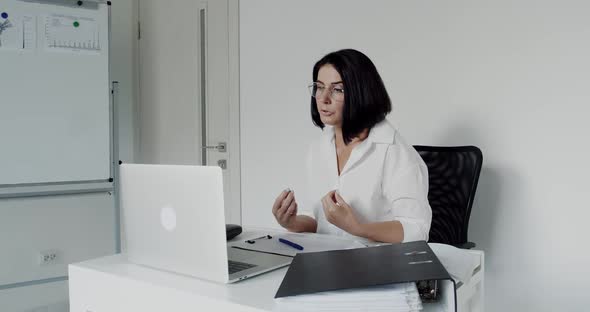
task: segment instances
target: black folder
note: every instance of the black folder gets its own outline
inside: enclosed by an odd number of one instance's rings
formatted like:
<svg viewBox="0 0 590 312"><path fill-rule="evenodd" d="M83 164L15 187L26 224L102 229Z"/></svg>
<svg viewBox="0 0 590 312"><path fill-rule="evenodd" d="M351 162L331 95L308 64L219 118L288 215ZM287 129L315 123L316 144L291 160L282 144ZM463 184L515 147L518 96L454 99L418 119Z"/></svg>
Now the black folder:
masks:
<svg viewBox="0 0 590 312"><path fill-rule="evenodd" d="M388 284L426 280L452 280L454 290L455 286L452 278L425 241L395 244L356 249L330 251L310 253L298 253L292 262L274 298L314 293L325 291L365 287ZM452 294L455 302L456 302L456 294Z"/></svg>

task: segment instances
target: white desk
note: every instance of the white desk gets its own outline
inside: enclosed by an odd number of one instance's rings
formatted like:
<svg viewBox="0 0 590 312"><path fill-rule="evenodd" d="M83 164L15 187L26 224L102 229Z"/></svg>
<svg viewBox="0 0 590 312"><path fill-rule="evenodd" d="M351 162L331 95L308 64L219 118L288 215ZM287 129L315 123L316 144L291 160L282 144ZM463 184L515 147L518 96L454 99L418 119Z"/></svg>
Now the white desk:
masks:
<svg viewBox="0 0 590 312"><path fill-rule="evenodd" d="M271 311L276 310L274 296L287 270L283 268L233 284L221 284L181 275L153 269L129 263L124 255L119 254L70 265L69 274L70 311L76 312L137 311L147 312L156 311L186 311L207 308L217 311ZM483 252L473 251L481 255L481 264L468 285L460 285L457 290L458 308L460 312L471 311L483 311ZM425 311L447 311L439 304L425 304ZM240 235L240 239L257 236L251 232Z"/></svg>

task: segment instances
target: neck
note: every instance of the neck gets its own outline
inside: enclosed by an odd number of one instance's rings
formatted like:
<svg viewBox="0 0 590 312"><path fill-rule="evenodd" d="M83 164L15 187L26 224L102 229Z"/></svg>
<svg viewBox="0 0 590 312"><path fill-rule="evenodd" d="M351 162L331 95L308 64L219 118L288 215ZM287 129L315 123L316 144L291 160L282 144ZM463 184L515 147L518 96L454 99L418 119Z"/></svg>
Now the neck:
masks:
<svg viewBox="0 0 590 312"><path fill-rule="evenodd" d="M335 125L334 129L336 146L345 146L341 127L336 127ZM368 137L369 129L364 129L360 134L353 138L349 144L353 144L358 142L362 142L364 140Z"/></svg>

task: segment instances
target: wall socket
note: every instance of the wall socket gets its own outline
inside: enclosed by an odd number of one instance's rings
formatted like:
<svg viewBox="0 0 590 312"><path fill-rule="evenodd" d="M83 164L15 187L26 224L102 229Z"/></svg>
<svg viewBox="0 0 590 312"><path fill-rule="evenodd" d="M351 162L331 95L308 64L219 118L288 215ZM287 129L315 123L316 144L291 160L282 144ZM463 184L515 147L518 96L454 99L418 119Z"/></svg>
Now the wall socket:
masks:
<svg viewBox="0 0 590 312"><path fill-rule="evenodd" d="M50 249L52 250L48 250L40 251L38 257L38 262L40 266L48 265L52 265L57 263L60 262L61 258L60 253L59 251L55 249Z"/></svg>

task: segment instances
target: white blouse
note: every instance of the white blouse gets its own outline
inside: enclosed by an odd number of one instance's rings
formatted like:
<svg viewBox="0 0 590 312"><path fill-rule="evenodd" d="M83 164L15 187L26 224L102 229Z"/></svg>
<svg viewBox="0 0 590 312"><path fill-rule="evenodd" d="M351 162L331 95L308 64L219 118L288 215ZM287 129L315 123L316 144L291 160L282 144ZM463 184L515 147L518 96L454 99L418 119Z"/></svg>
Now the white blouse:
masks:
<svg viewBox="0 0 590 312"><path fill-rule="evenodd" d="M317 220L317 232L359 239L326 221L321 200L329 191L336 190L353 209L360 222L380 222L397 220L402 224L404 233L404 242L420 240L428 240L432 214L427 198L428 190L428 174L426 165L412 146L406 144L396 129L386 120L374 126L370 131L368 137L354 148L339 177L337 162L333 128L326 125L320 139L311 144L308 154L307 167L308 196L299 205L299 214L310 216Z"/></svg>

